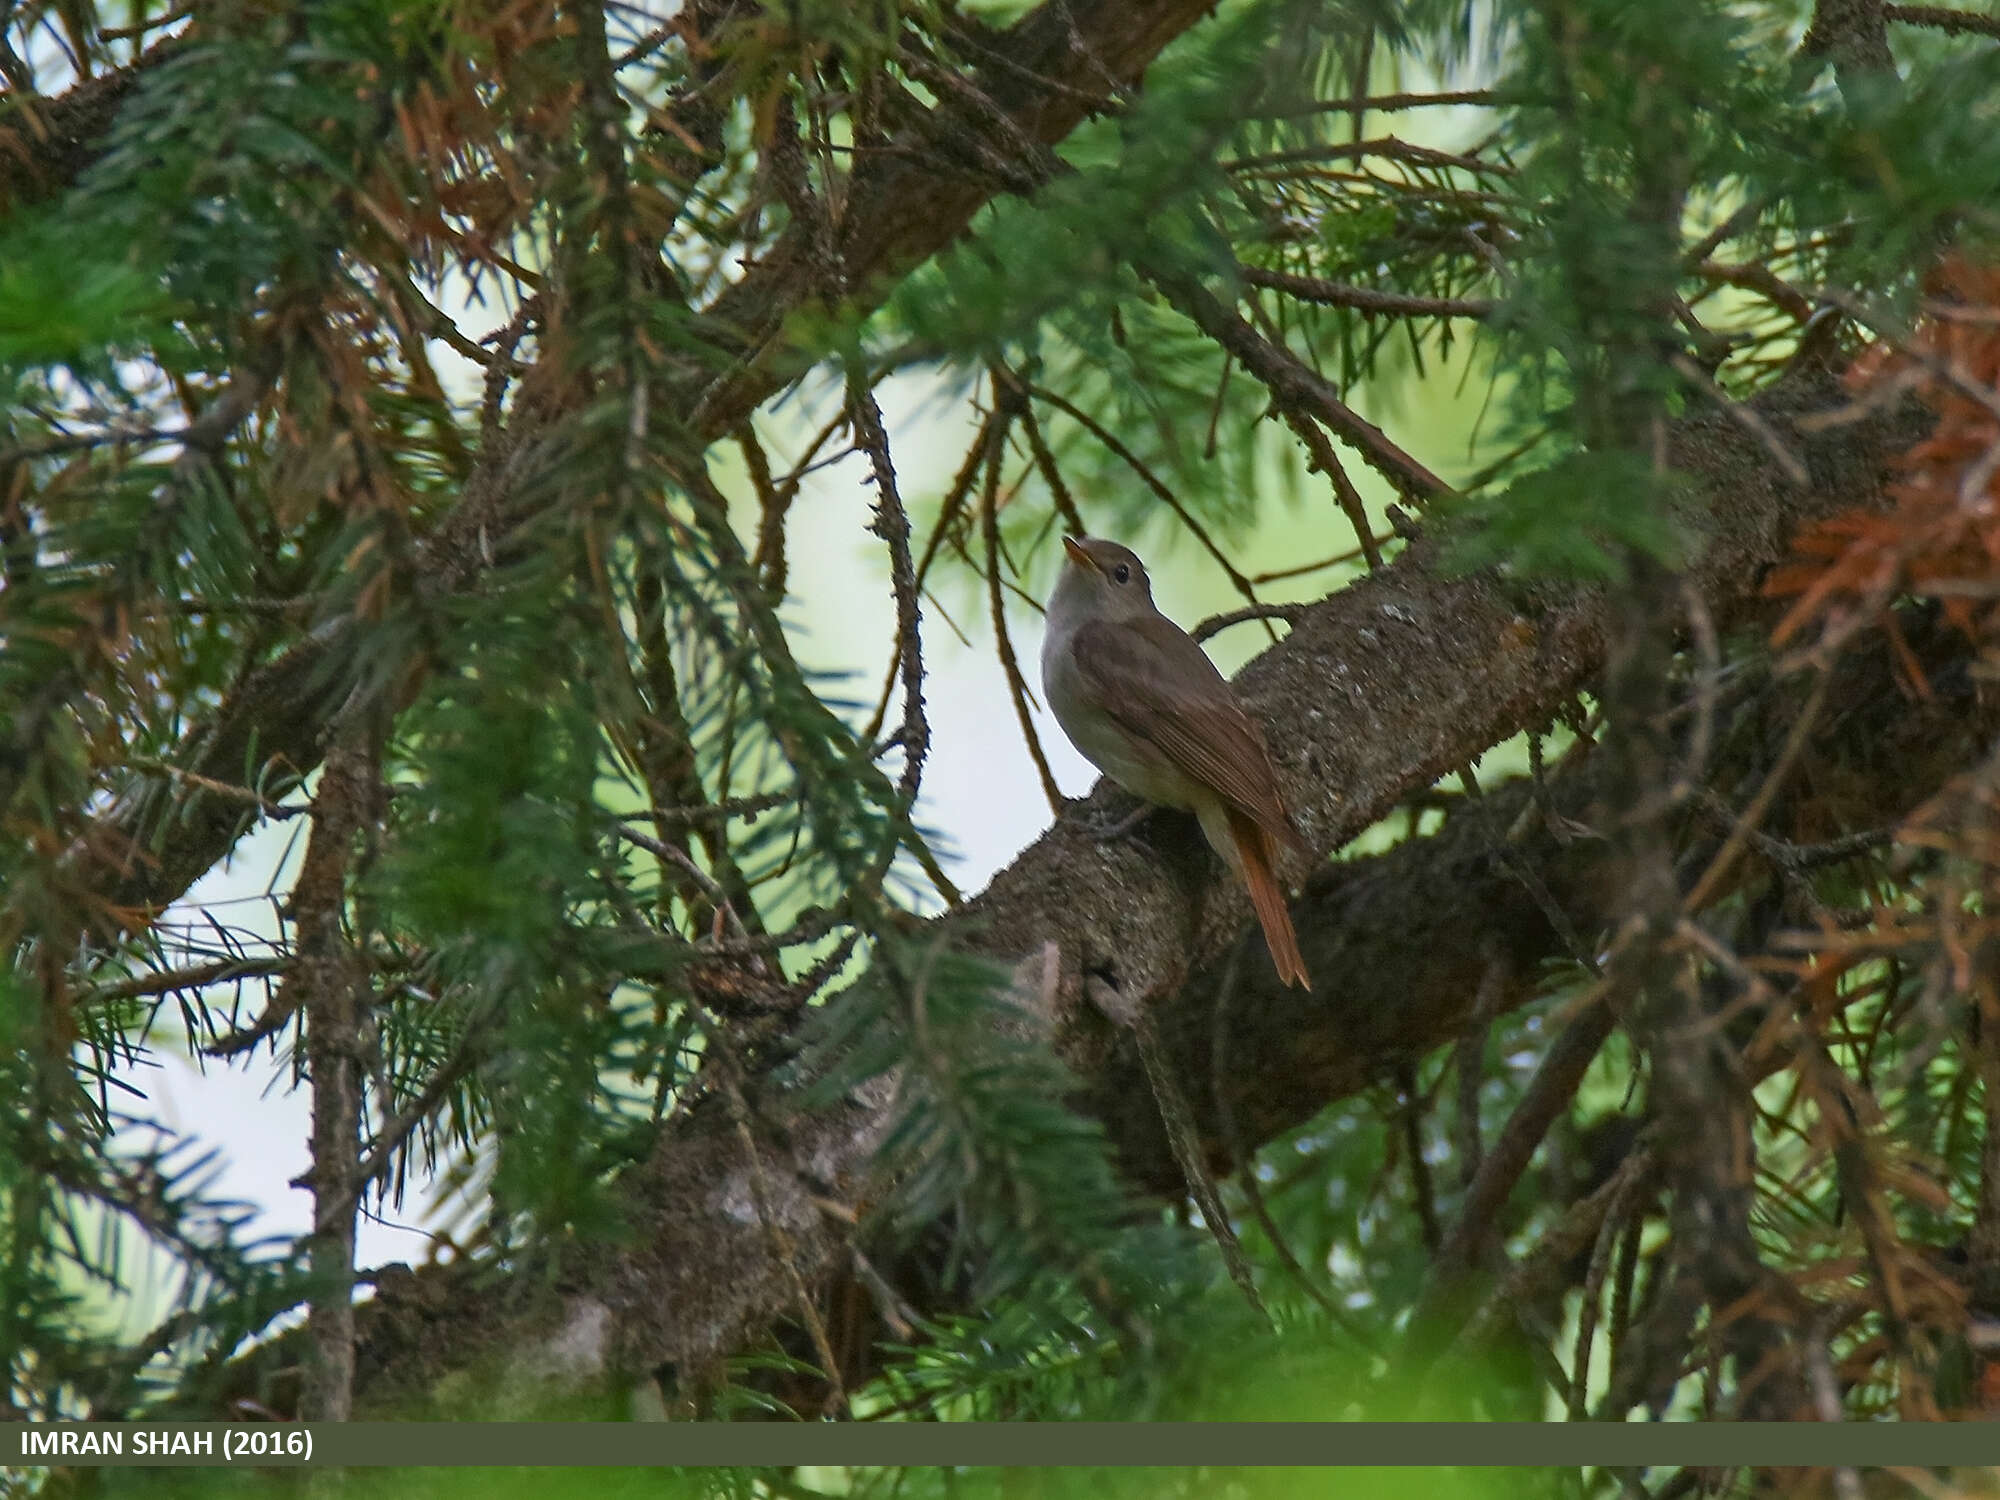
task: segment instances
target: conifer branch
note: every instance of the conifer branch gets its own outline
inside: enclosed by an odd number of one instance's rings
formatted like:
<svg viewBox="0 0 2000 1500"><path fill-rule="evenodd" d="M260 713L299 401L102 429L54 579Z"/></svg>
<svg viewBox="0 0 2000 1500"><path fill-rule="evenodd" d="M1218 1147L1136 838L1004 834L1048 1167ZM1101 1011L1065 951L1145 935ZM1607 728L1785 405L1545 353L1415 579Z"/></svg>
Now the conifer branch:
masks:
<svg viewBox="0 0 2000 1500"><path fill-rule="evenodd" d="M308 1251L314 1280L307 1325L311 1348L301 1412L311 1420L344 1421L351 1415L355 1366L354 1262L363 1079L362 993L366 972L344 929L354 841L371 822L379 774L364 731L356 725L329 754L316 801L313 829L292 902L297 935L295 965L286 983L285 1005L273 1005L273 1012L303 1011L306 1019L306 1056L312 1091L312 1166L300 1183L313 1191L314 1216Z"/></svg>
<svg viewBox="0 0 2000 1500"><path fill-rule="evenodd" d="M1420 543L1378 573L1304 612L1292 634L1253 664L1242 680L1287 728L1288 764L1318 763L1318 778L1287 785L1303 828L1325 848L1448 765L1561 707L1602 652L1602 598L1589 591L1545 597L1531 622L1487 580L1438 575L1431 547ZM1450 1040L1478 995L1485 964L1461 973L1458 955L1480 949L1474 914L1510 960L1496 1015L1526 1002L1539 958L1563 948L1518 880L1490 862L1494 838L1534 803L1528 788L1492 791L1433 838L1315 875L1295 912L1312 966L1349 976L1337 1005L1301 1009L1258 961L1244 963L1231 1037L1232 1111L1251 1145L1366 1085L1387 1062ZM1173 1193L1185 1182L1164 1143L1137 1053L1074 1015L1082 999L1072 954L1115 954L1122 987L1134 1001L1154 1007L1164 1052L1195 1077L1205 1069L1214 983L1200 961L1226 951L1241 929L1226 884L1211 882L1196 898L1140 848L1103 846L1059 823L949 924L990 955L1034 951L1053 939L1064 959L1054 1002L1057 1046L1083 1083L1082 1107L1106 1124L1133 1179ZM744 1278L744 1255L694 1228L743 1171L683 1133L625 1184L633 1202L677 1205L670 1219L639 1210L651 1229L645 1253L601 1289L632 1322L619 1359L699 1370L796 1304L790 1277ZM1727 500L1710 514L1707 546L1689 573L1720 625L1741 616L1779 537L1807 516L1872 497L1883 457L1923 428L1921 417L1903 410L1798 439L1822 482L1809 492L1755 479L1769 458L1741 427L1712 412L1681 419L1674 447ZM795 1158L860 1181L889 1117L886 1098L793 1117L787 1129ZM1579 928L1602 921L1602 845L1537 841L1532 856ZM1946 776L1958 763L1947 754L1919 766L1903 733L1945 750L1952 734L1911 724L1885 742L1878 721L1849 716L1844 729L1873 752L1905 756L1908 776ZM792 1265L809 1282L844 1262L841 1236L788 1217ZM1796 414L1842 399L1822 375L1763 400L1763 416L1788 427ZM1365 741L1326 711L1329 682L1369 682ZM660 1316L699 1289L705 1314L699 1326ZM1878 659L1867 673L1888 713L1905 712ZM1554 788L1580 808L1595 792L1581 779ZM1948 721L1968 708L1956 698L1934 707ZM1418 918L1450 921L1450 937L1419 925ZM470 1288L446 1294L463 1318ZM1582 1248L1592 1244L1602 1215L1590 1217ZM1210 1108L1190 1100L1204 1132Z"/></svg>
<svg viewBox="0 0 2000 1500"><path fill-rule="evenodd" d="M1879 8L1885 22L1937 29L1949 35L1966 34L1979 35L2000 39L2000 17L1948 7L1893 4L1884 4Z"/></svg>
<svg viewBox="0 0 2000 1500"><path fill-rule="evenodd" d="M1481 319L1490 316L1496 304L1489 300L1422 297L1339 283L1327 279L1245 265L1240 272L1246 285L1277 291L1301 301L1355 310L1370 315L1450 317Z"/></svg>
<svg viewBox="0 0 2000 1500"><path fill-rule="evenodd" d="M1173 304L1267 386L1280 410L1293 411L1322 424L1352 446L1405 497L1418 504L1449 493L1449 487L1384 433L1352 410L1329 382L1287 350L1265 338L1205 288L1172 274L1148 273L1153 281Z"/></svg>

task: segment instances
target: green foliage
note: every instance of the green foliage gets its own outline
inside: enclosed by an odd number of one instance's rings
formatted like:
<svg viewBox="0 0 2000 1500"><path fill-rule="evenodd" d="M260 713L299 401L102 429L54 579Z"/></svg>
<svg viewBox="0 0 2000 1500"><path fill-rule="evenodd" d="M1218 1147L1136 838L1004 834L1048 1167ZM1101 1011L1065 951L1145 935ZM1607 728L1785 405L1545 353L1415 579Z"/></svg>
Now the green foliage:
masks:
<svg viewBox="0 0 2000 1500"><path fill-rule="evenodd" d="M86 1411L111 1419L173 1392L297 1300L305 1283L288 1239L259 1234L254 1207L220 1195L220 1149L110 1105L111 1089L134 1093L116 1071L130 1054L129 1044L81 1045L73 1074L55 1048L62 1018L41 995L11 976L0 980L0 1084L18 1105L0 1117L0 1346L12 1351L17 1409L40 1421ZM118 1333L121 1319L165 1330L184 1320L188 1331L178 1339L150 1335L135 1347Z"/></svg>
<svg viewBox="0 0 2000 1500"><path fill-rule="evenodd" d="M423 779L398 784L398 833L380 868L381 917L425 945L454 948L531 990L559 959L563 921L594 875L589 810L596 779L596 735L589 709L523 651L510 651L490 633L457 671L438 673L407 721L410 753Z"/></svg>
<svg viewBox="0 0 2000 1500"><path fill-rule="evenodd" d="M331 951L358 988L356 1139L336 1143L371 1208L444 1173L475 1201L453 1240L480 1273L551 1284L634 1242L621 1173L741 1110L780 1149L795 1110L894 1095L871 1181L807 1184L870 1250L920 1267L925 1294L848 1397L864 1419L1539 1417L1564 1404L1583 1296L1575 1275L1424 1357L1436 1233L1466 1202L1459 1153L1506 1123L1579 982L1580 960L1550 970L1539 1003L1495 1022L1450 1129L1437 1106L1467 1060L1430 1057L1263 1146L1226 1193L1270 1327L1239 1293L1204 1227L1130 1187L1011 971L941 949L920 921L956 899L925 821L899 678L881 696L799 665L801 553L786 531L809 467L864 436L849 385L912 372L993 422L945 496L875 494L872 532L928 629L879 643L901 662L961 594L1018 630L1060 525L1238 557L1287 503L1310 518L1352 499L1303 467L1301 426L1378 498L1394 464L1331 399L1430 436L1448 423L1438 378L1461 377L1505 452L1421 517L1459 566L1618 584L1636 558L1687 561L1691 495L1654 461L1655 423L1725 390L1756 391L1792 354L1808 292L1906 308L1938 247L1991 248L2000 184L1993 49L1926 53L1893 81L1797 59L1799 9L1235 0L1165 50L1137 90L1079 75L1091 118L1052 147L950 80L1014 101L1029 84L995 60L1024 4L760 7L709 39L627 9L340 0L303 8L225 7L141 66L92 151L0 208L0 567L0 1088L0 1399L36 1414L202 1409L242 1348L313 1297L304 1239L270 1240L217 1190L213 1150L165 1129L143 1092L169 998L190 1035L316 1092ZM1837 1279L1858 1255L1856 1150L1898 1237L1945 1246L1978 1200L1983 1124L1969 999L1896 958L1871 956L1820 996L1834 1071L1894 1082L1851 1140L1834 1097L1784 1069L1757 1086L1755 1246L1781 1276ZM1623 1036L1608 1049L1492 1226L1504 1275L1603 1184L1597 1154L1633 1131L1649 1061ZM189 848L210 863L265 817L320 831L354 815L333 891L294 893L262 933L183 909ZM1826 858L1723 897L1714 929L1924 905L1972 872ZM897 225L850 218L853 185L882 164L986 205L927 263L841 261ZM793 1348L744 1351L717 1410L784 1415L821 1374ZM1331 391L1315 413L1199 330L1190 285ZM787 391L848 402L791 470L752 443ZM50 12L91 72L124 69L142 41L85 3ZM993 1475L837 1475L847 1494L997 1491ZM1464 114L1359 108L1371 92L1492 83ZM378 782L351 808L313 771L330 747L362 744ZM9 96L60 99L34 5L0 24L49 85ZM1628 1297L1664 1274L1657 1222L1619 1244ZM1303 524L1293 577L1350 546L1347 515ZM765 1494L780 1486L743 1474L674 1479L691 1493ZM1859 1302L1832 1353L1852 1358L1888 1325ZM1089 1492L1203 1492L1197 1480L1125 1475ZM746 495L723 492L717 442L743 447ZM1900 1393L1870 1372L1849 1404L1887 1411ZM1464 811L1434 791L1408 837ZM110 1315L143 1303L155 1332L131 1338ZM1342 1493L1408 1493L1394 1476L1347 1481ZM1230 1493L1300 1492L1249 1474ZM235 987L263 983L259 1022Z"/></svg>
<svg viewBox="0 0 2000 1500"><path fill-rule="evenodd" d="M1453 532L1450 562L1463 571L1502 563L1524 574L1615 581L1625 576L1628 556L1638 553L1673 565L1686 549L1672 510L1677 497L1685 497L1685 485L1657 474L1641 455L1614 450L1580 452L1519 480L1499 494L1462 501L1445 512L1461 528Z"/></svg>
<svg viewBox="0 0 2000 1500"><path fill-rule="evenodd" d="M1957 238L1974 247L1990 246L2000 228L2000 156L1991 127L2000 60L1987 48L1967 50L1901 80L1861 78L1836 95L1822 93L1794 127L1785 151L1759 159L1755 176L1746 175L1752 189L1782 195L1802 225L1839 225L1823 263L1829 282L1906 295L1909 271L1946 239Z"/></svg>
<svg viewBox="0 0 2000 1500"><path fill-rule="evenodd" d="M0 367L12 370L58 365L78 367L84 376L105 379L112 375L107 356L162 336L165 308L159 292L138 269L116 261L80 261L74 244L45 224L17 234L0 253Z"/></svg>
<svg viewBox="0 0 2000 1500"><path fill-rule="evenodd" d="M1007 987L1005 974L946 953L882 943L876 946L871 980L851 987L819 1014L804 1062L809 1101L830 1099L895 1070L896 1104L879 1151L896 1188L880 1210L886 1230L906 1238L941 1222L958 1226L942 1273L979 1305L1087 1296L1104 1316L1173 1299L1177 1282L1188 1274L1193 1243L1149 1219L1112 1167L1101 1126L1079 1117L1064 1104L1073 1084L1039 1037L1032 1015Z"/></svg>
<svg viewBox="0 0 2000 1500"><path fill-rule="evenodd" d="M1228 263L1228 246L1203 224L1197 206L1223 189L1213 156L1243 107L1246 79L1253 78L1270 29L1292 5L1270 1L1236 6L1219 26L1204 30L1201 47L1186 49L1116 120L1083 129L1065 143L1065 155L1031 199L999 198L982 216L976 239L905 281L883 312L889 330L952 358L1009 352L1045 328L1079 340L1083 353L1098 352L1109 312L1135 293L1143 267L1184 274L1218 270Z"/></svg>

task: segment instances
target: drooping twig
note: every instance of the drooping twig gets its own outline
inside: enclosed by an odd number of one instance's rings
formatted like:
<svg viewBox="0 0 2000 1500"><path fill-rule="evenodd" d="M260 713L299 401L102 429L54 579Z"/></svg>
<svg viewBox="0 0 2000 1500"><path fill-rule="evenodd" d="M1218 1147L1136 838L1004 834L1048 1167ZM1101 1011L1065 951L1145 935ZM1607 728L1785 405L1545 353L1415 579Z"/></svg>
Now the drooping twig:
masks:
<svg viewBox="0 0 2000 1500"><path fill-rule="evenodd" d="M1621 1169L1614 1177L1619 1187L1610 1201L1594 1242L1581 1294L1575 1350L1571 1364L1571 1387L1568 1406L1568 1420L1583 1421L1587 1413L1587 1394L1593 1342L1601 1306L1604 1283L1609 1269L1613 1247L1631 1210L1631 1202L1644 1179L1642 1174Z"/></svg>
<svg viewBox="0 0 2000 1500"><path fill-rule="evenodd" d="M985 572L990 614L997 650L1019 726L1052 811L1059 815L1066 805L1039 740L1029 706L1027 685L1015 654L1007 626L1001 580L1002 556L998 526L1000 468L1013 404L1004 402L988 430L986 465L980 504L980 518L985 554Z"/></svg>
<svg viewBox="0 0 2000 1500"><path fill-rule="evenodd" d="M1209 418L1204 437L1202 452L1205 460L1213 461L1217 451L1217 433L1234 367L1233 356L1225 352L1217 379L1215 391L1210 403Z"/></svg>
<svg viewBox="0 0 2000 1500"><path fill-rule="evenodd" d="M1594 989L1549 1048L1523 1096L1491 1147L1466 1193L1457 1218L1434 1259L1435 1276L1440 1283L1477 1264L1479 1256L1495 1228L1499 1212L1555 1119L1568 1105L1615 1022L1601 984Z"/></svg>
<svg viewBox="0 0 2000 1500"><path fill-rule="evenodd" d="M941 503L938 516L916 565L916 582L920 592L924 590L930 570L945 540L957 523L986 456L991 430L998 417L997 413L989 415L981 425ZM871 743L879 737L886 717L888 703L900 671L900 639L892 652L891 663L870 719L862 732L862 738Z"/></svg>
<svg viewBox="0 0 2000 1500"><path fill-rule="evenodd" d="M1750 405L1734 400L1689 355L1675 350L1668 355L1668 363L1691 386L1712 402L1728 416L1757 438L1779 469L1792 484L1803 486L1810 482L1810 476L1803 464L1779 435Z"/></svg>
<svg viewBox="0 0 2000 1500"><path fill-rule="evenodd" d="M769 460L752 424L747 421L737 428L734 436L742 453L759 509L758 537L752 563L773 599L782 599L787 589L787 562L785 550L786 521L790 505L797 492L796 480L781 487L774 481Z"/></svg>
<svg viewBox="0 0 2000 1500"><path fill-rule="evenodd" d="M1053 505L1073 535L1088 535L1086 526L1061 474L1060 469L1035 417L1031 405L1024 400L1019 404L1017 415L1037 468L1050 492Z"/></svg>
<svg viewBox="0 0 2000 1500"><path fill-rule="evenodd" d="M1205 641L1223 630L1238 624L1259 620L1279 619L1290 623L1301 617L1309 606L1293 602L1293 604L1257 604L1208 617L1198 623L1190 633L1197 642Z"/></svg>
<svg viewBox="0 0 2000 1500"><path fill-rule="evenodd" d="M1268 1325L1271 1317L1257 1289L1254 1276L1204 1156L1189 1103L1177 1079L1149 1007L1124 1003L1099 1005L1112 1020L1131 1032L1172 1150L1186 1180L1187 1187L1220 1251L1229 1275L1252 1307Z"/></svg>
<svg viewBox="0 0 2000 1500"><path fill-rule="evenodd" d="M1216 993L1211 1025L1211 1086L1223 1148L1246 1203L1288 1275L1341 1329L1372 1353L1381 1353L1378 1342L1300 1263L1270 1212L1257 1179L1258 1166L1253 1153L1244 1149L1232 1102L1227 1070L1228 1044L1231 1031L1230 1007L1236 987L1244 945L1240 942L1232 948Z"/></svg>
<svg viewBox="0 0 2000 1500"><path fill-rule="evenodd" d="M1435 1258L1441 1239L1433 1183L1425 1154L1421 1126L1423 1096L1414 1066L1406 1062L1399 1066L1397 1084L1401 1097L1397 1107L1398 1124L1402 1133L1402 1148L1407 1159L1411 1181L1412 1203L1417 1215L1421 1243L1428 1254Z"/></svg>
<svg viewBox="0 0 2000 1500"><path fill-rule="evenodd" d="M1257 602L1254 587L1213 540L1208 532L1173 492L1138 455L1101 424L1063 396L1040 385L1029 385L1029 392L1034 398L1057 408L1076 421L1109 451L1127 465L1178 518L1208 554L1217 562L1238 592L1253 603Z"/></svg>
<svg viewBox="0 0 2000 1500"><path fill-rule="evenodd" d="M471 1072L478 1061L484 1033L477 1025L468 1025L446 1062L434 1069L421 1088L375 1136L357 1166L349 1188L357 1205L369 1187L389 1170L398 1149L432 1115L452 1087Z"/></svg>
<svg viewBox="0 0 2000 1500"><path fill-rule="evenodd" d="M1704 782L1714 733L1721 666L1720 642L1713 620L1698 590L1683 577L1678 583L1698 658L1695 698L1695 720L1688 747L1667 799L1669 807L1683 803Z"/></svg>
<svg viewBox="0 0 2000 1500"><path fill-rule="evenodd" d="M1239 364L1265 384L1281 411L1296 410L1320 423L1352 446L1405 497L1418 504L1449 492L1449 486L1347 405L1330 383L1285 348L1269 340L1201 285L1178 273L1149 270L1148 277L1181 312L1235 356Z"/></svg>
<svg viewBox="0 0 2000 1500"><path fill-rule="evenodd" d="M636 661L626 678L635 708L614 739L640 773L651 805L646 814L663 836L686 851L698 839L732 910L753 930L762 931L763 921L747 877L735 860L726 828L727 814L715 814L682 704L680 681L673 659L675 636L665 575L672 566L644 543L639 552L634 605L636 631L631 644L612 656L615 664ZM703 918L686 883L669 875L659 891L662 903L679 899L691 921ZM611 607L605 610L605 632L624 645L626 612ZM730 778L726 757L716 776L716 785L727 788ZM722 806L741 806L745 799L727 799Z"/></svg>
<svg viewBox="0 0 2000 1500"><path fill-rule="evenodd" d="M823 458L820 452L849 419L844 406L820 426L782 477L772 475L752 423L746 420L735 432L759 496L759 535L753 563L774 598L782 597L788 586L788 563L786 553L786 518L806 477L816 470L844 459L852 449L844 448Z"/></svg>
<svg viewBox="0 0 2000 1500"><path fill-rule="evenodd" d="M1487 1044L1493 1020L1506 992L1511 965L1495 943L1486 954L1471 1017L1455 1046L1452 1066L1457 1086L1453 1135L1462 1188L1470 1188L1477 1177L1484 1153L1479 1114L1479 1092L1483 1077Z"/></svg>
<svg viewBox="0 0 2000 1500"><path fill-rule="evenodd" d="M1611 1382L1616 1383L1633 1317L1639 1258L1644 1228L1643 1215L1627 1214L1627 1221L1621 1235L1611 1276L1611 1295L1607 1338Z"/></svg>
<svg viewBox="0 0 2000 1500"><path fill-rule="evenodd" d="M694 504L694 514L704 536L720 555L723 576L738 603L740 619L774 677L804 712L814 714L837 742L851 739L852 731L829 711L814 693L796 659L777 616L760 588L754 587L754 576L740 541L728 523L728 501L704 470L696 465L680 475ZM871 794L897 815L897 840L885 842L873 869L862 876L860 888L873 893L891 865L897 847L907 847L948 904L957 905L958 892L915 827L893 786L871 764L858 771Z"/></svg>
<svg viewBox="0 0 2000 1500"><path fill-rule="evenodd" d="M1354 530L1358 544L1371 571L1378 571L1383 565L1383 558L1367 516L1363 499L1342 466L1330 440L1315 422L1295 408L1284 413L1287 422L1305 443L1312 456L1311 467L1324 474L1332 485L1339 505Z"/></svg>
<svg viewBox="0 0 2000 1500"><path fill-rule="evenodd" d="M770 1240L829 1386L823 1414L830 1415L847 1410L849 1400L841 1370L818 1306L800 1268L798 1247L777 1214L771 1182L752 1127L751 1115L742 1085L745 1069L721 1019L707 1014L696 1000L689 998L719 1056L722 1091L734 1132L746 1155L754 1211Z"/></svg>
<svg viewBox="0 0 2000 1500"><path fill-rule="evenodd" d="M1491 856L1525 888L1572 959L1595 974L1599 967L1595 954L1588 948L1566 909L1557 901L1533 862L1524 858L1507 837L1495 837ZM1530 742L1530 763L1542 809L1551 832L1560 841L1567 841L1570 824L1555 815L1545 786L1539 778L1539 745L1532 736ZM1469 795L1476 799L1484 794L1468 766L1462 774Z"/></svg>
<svg viewBox="0 0 2000 1500"><path fill-rule="evenodd" d="M718 883L692 859L684 849L651 836L621 823L618 827L619 836L659 858L672 864L697 885L713 905L719 926L725 922L739 942L751 937L742 919Z"/></svg>
<svg viewBox="0 0 2000 1500"><path fill-rule="evenodd" d="M1596 1242L1602 1226L1614 1207L1650 1175L1654 1167L1652 1151L1644 1144L1635 1147L1608 1180L1575 1204L1500 1281L1464 1325L1454 1342L1456 1347L1476 1349L1488 1341L1511 1318L1557 1281L1563 1267Z"/></svg>
<svg viewBox="0 0 2000 1500"><path fill-rule="evenodd" d="M873 395L855 372L850 372L849 405L858 446L868 455L876 486L876 502L869 530L887 544L890 555L890 577L897 610L897 647L900 652L904 718L899 738L906 759L898 791L906 815L914 805L931 736L924 709L920 600L910 548L910 524L899 493L881 413Z"/></svg>
<svg viewBox="0 0 2000 1500"><path fill-rule="evenodd" d="M1349 106L1352 141L1359 142L1364 138L1367 109L1366 101L1374 59L1377 30L1375 25L1371 22L1363 25L1356 52L1352 75L1352 95Z"/></svg>
<svg viewBox="0 0 2000 1500"><path fill-rule="evenodd" d="M307 1325L310 1348L300 1412L308 1420L345 1421L351 1409L355 1338L353 1291L358 1167L363 1076L363 967L343 928L349 871L356 836L372 822L380 793L375 739L357 722L344 727L323 766L311 834L291 901L297 933L293 966L285 987L290 1004L273 1003L273 1011L304 1010L306 1022L306 1054L312 1094L311 1167L300 1184L310 1187L315 1204L309 1252L313 1283Z"/></svg>

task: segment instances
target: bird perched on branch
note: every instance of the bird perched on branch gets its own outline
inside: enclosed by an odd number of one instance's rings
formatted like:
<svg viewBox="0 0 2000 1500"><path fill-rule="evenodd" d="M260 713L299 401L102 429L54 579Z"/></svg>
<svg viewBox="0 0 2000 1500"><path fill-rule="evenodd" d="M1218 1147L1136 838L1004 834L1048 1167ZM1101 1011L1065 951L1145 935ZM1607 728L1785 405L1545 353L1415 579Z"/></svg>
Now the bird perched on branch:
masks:
<svg viewBox="0 0 2000 1500"><path fill-rule="evenodd" d="M1244 880L1281 982L1311 988L1276 870L1280 844L1304 851L1304 842L1282 801L1268 749L1259 728L1197 642L1156 608L1144 565L1130 549L1105 539L1065 537L1067 560L1049 603L1041 659L1042 683L1056 718L1076 748L1114 781L1146 802L1194 812L1209 842ZM1150 810L1143 808L1119 832Z"/></svg>

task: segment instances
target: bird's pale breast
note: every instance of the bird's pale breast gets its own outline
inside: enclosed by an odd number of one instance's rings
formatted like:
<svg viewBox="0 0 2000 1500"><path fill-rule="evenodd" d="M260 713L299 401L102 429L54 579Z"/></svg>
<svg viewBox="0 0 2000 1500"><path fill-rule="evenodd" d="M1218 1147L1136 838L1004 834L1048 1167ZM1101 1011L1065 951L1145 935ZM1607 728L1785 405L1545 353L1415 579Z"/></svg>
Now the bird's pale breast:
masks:
<svg viewBox="0 0 2000 1500"><path fill-rule="evenodd" d="M1043 683L1051 709L1068 738L1086 758L1125 789L1148 802L1189 810L1213 798L1143 740L1136 740L1092 702L1064 638L1052 634L1045 640L1042 658Z"/></svg>

